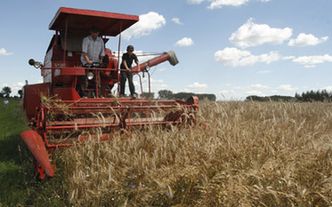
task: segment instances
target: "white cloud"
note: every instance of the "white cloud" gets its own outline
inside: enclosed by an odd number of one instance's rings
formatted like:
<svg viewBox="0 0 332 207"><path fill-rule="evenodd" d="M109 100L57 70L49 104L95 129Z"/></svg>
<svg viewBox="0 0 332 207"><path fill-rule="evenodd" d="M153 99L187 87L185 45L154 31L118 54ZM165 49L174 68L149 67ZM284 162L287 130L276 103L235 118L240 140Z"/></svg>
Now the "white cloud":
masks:
<svg viewBox="0 0 332 207"><path fill-rule="evenodd" d="M322 88L322 90L326 90L332 92L332 84L331 86L327 86Z"/></svg>
<svg viewBox="0 0 332 207"><path fill-rule="evenodd" d="M155 57L157 57L155 56L159 54L154 53L147 53L141 50L137 50L136 47L134 52L138 58L139 62L142 63L151 59ZM123 54L127 52L125 49L124 51L120 51L120 53L119 55L117 51L113 51L113 56L114 54L117 58L118 54L120 57L120 63L122 60L121 58Z"/></svg>
<svg viewBox="0 0 332 207"><path fill-rule="evenodd" d="M228 6L238 7L244 5L250 1L251 0L187 0L187 3L190 4L194 5L198 5L204 2L209 2L209 6L207 8L212 10L214 9L218 9L223 7ZM270 0L256 0L257 2L266 3L272 1Z"/></svg>
<svg viewBox="0 0 332 207"><path fill-rule="evenodd" d="M245 94L252 95L265 96L265 93L259 90L250 90L245 92L247 93Z"/></svg>
<svg viewBox="0 0 332 207"><path fill-rule="evenodd" d="M194 84L188 85L189 88L194 89L206 89L208 87L207 84L196 82L192 83Z"/></svg>
<svg viewBox="0 0 332 207"><path fill-rule="evenodd" d="M181 25L183 24L180 20L179 18L175 17L173 19L172 17L172 21L176 24Z"/></svg>
<svg viewBox="0 0 332 207"><path fill-rule="evenodd" d="M0 56L8 56L14 54L10 52L9 52L4 48L0 48Z"/></svg>
<svg viewBox="0 0 332 207"><path fill-rule="evenodd" d="M8 86L9 87L10 87L12 92L11 95L11 96L18 95L18 90L21 90L25 84L24 82L13 82L9 84L5 83L2 83L2 88L0 88L0 90L4 87Z"/></svg>
<svg viewBox="0 0 332 207"><path fill-rule="evenodd" d="M13 95L14 94L16 94L18 90L21 90L25 84L26 83L20 82L16 82L18 83L14 83L12 86Z"/></svg>
<svg viewBox="0 0 332 207"><path fill-rule="evenodd" d="M270 88L270 87L265 85L259 84L252 84L251 86L250 84L250 89L255 90L265 90Z"/></svg>
<svg viewBox="0 0 332 207"><path fill-rule="evenodd" d="M231 94L234 94L236 92L233 90L228 90L224 89L219 92L224 96L225 95Z"/></svg>
<svg viewBox="0 0 332 207"><path fill-rule="evenodd" d="M322 43L327 41L328 40L328 36L323 37L319 38L318 38L311 34L300 33L297 37L296 39L291 39L288 44L290 46L296 46L300 47L309 46L314 46Z"/></svg>
<svg viewBox="0 0 332 207"><path fill-rule="evenodd" d="M219 100L235 100L239 98L235 98L239 95L235 90L231 89L224 89L220 91L218 92L220 93L216 93L218 101Z"/></svg>
<svg viewBox="0 0 332 207"><path fill-rule="evenodd" d="M231 100L235 97L243 99L249 95L268 96L277 95L281 95L294 96L296 91L298 91L298 88L288 83L274 86L272 85L266 85L262 83L253 83L255 84L243 85L232 85L226 86L226 84L221 92L220 90L220 95L217 93L219 95L218 98Z"/></svg>
<svg viewBox="0 0 332 207"><path fill-rule="evenodd" d="M297 88L292 86L293 85L287 84L282 84L284 85L280 85L280 86L276 88L279 90L286 92L294 92L298 89Z"/></svg>
<svg viewBox="0 0 332 207"><path fill-rule="evenodd" d="M180 47L187 47L193 45L194 43L192 39L187 37L185 37L181 39L176 42L176 45Z"/></svg>
<svg viewBox="0 0 332 207"><path fill-rule="evenodd" d="M142 63L148 61L148 60L153 58L156 57L154 54L146 53L141 50L135 50L135 54L136 54L140 63ZM123 53L119 55L121 55L122 58L122 54L126 52L127 51L123 51Z"/></svg>
<svg viewBox="0 0 332 207"><path fill-rule="evenodd" d="M168 89L169 91L169 86L163 81L165 80L160 80L152 78L150 79L151 83L151 92L154 92L156 97L157 96L158 96L157 92L164 89ZM141 87L138 76L137 75L134 81L135 88L137 93L141 93ZM142 78L142 84L143 90L144 92L148 92L148 79L146 75L146 78ZM129 87L126 87L127 93L129 93Z"/></svg>
<svg viewBox="0 0 332 207"><path fill-rule="evenodd" d="M240 90L244 90L245 92L245 94L250 95L254 95L265 96L268 92L270 89L270 87L262 84L256 83L258 84L252 84L248 86L238 89Z"/></svg>
<svg viewBox="0 0 332 207"><path fill-rule="evenodd" d="M274 44L280 44L289 39L292 35L292 29L287 27L285 28L273 28L266 24L258 24L254 23L252 18L249 18L246 23L241 26L236 32L232 33L231 37L229 39L231 42L239 47L244 48L252 47L265 44L267 43Z"/></svg>
<svg viewBox="0 0 332 207"><path fill-rule="evenodd" d="M190 92L199 93L206 92L206 90L208 87L208 85L204 83L194 82L194 83L187 86L184 90L186 92Z"/></svg>
<svg viewBox="0 0 332 207"><path fill-rule="evenodd" d="M270 88L270 87L265 85L259 84L253 84L245 88L246 92L245 93L249 95L255 95L264 96Z"/></svg>
<svg viewBox="0 0 332 207"><path fill-rule="evenodd" d="M154 31L162 27L166 24L166 22L165 18L161 15L155 12L152 12L152 11L145 14L140 15L139 17L139 21L124 32L123 32L122 36L126 39L128 40L132 38L138 38L144 36L149 35Z"/></svg>
<svg viewBox="0 0 332 207"><path fill-rule="evenodd" d="M187 3L192 4L200 4L205 0L187 0Z"/></svg>
<svg viewBox="0 0 332 207"><path fill-rule="evenodd" d="M291 60L295 63L301 64L302 65L307 68L313 68L320 64L328 62L332 62L332 56L327 54L319 56L320 55L314 56L308 56L292 57L294 56L286 57Z"/></svg>
<svg viewBox="0 0 332 207"><path fill-rule="evenodd" d="M271 70L261 70L256 72L259 74L266 74L271 73Z"/></svg>
<svg viewBox="0 0 332 207"><path fill-rule="evenodd" d="M215 54L215 60L227 66L235 67L244 66L248 66L253 65L257 63L264 63L268 64L275 61L279 60L281 58L279 54L277 52L273 52L273 51L267 54L257 55L253 55L248 51L244 50L240 50L236 48L225 48L225 49L217 51Z"/></svg>
<svg viewBox="0 0 332 207"><path fill-rule="evenodd" d="M211 0L211 2L209 6L208 7L209 9L213 9L222 8L224 6L240 6L250 1L248 0Z"/></svg>
<svg viewBox="0 0 332 207"><path fill-rule="evenodd" d="M283 84L276 87L272 87L261 84L253 84L251 85L242 89L244 89L246 94L251 95L267 96L276 95L294 95L295 91L299 89L295 87L290 84Z"/></svg>
<svg viewBox="0 0 332 207"><path fill-rule="evenodd" d="M297 57L294 56L286 56L282 58L285 60L292 60Z"/></svg>

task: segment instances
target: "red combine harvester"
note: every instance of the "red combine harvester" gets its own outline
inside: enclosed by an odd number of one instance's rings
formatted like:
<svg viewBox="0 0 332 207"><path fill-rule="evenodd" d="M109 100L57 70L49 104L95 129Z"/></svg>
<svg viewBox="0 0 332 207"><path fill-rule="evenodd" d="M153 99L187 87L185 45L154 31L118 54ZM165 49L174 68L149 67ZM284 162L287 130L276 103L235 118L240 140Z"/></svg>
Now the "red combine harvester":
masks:
<svg viewBox="0 0 332 207"><path fill-rule="evenodd" d="M55 176L55 170L50 160L49 152L59 148L70 147L76 142L82 142L89 139L107 140L112 138L112 133L117 130L126 130L134 127L139 128L149 125L159 125L164 126L195 122L195 115L198 110L198 97L191 97L187 101L177 100L154 100L143 98L117 97L111 95L111 89L120 84L120 70L119 65L121 42L121 33L139 20L139 16L98 11L67 8L61 7L49 25L49 29L55 31L48 47L44 64L30 59L29 64L41 70L41 74L44 78L44 83L28 85L24 86L24 93L23 104L31 129L21 133L21 137L27 146L34 159L35 174L41 179ZM112 53L110 49L105 49L106 65L88 68L82 67L80 62L82 39L87 36L91 25L99 29L105 44L110 37L119 36L118 53ZM150 93L150 81L149 68L168 60L173 66L178 63L175 53L170 51L153 58L133 68L132 73L140 77L140 73L147 73ZM80 97L77 87L79 82L85 75L89 83L86 91L89 97ZM98 134L98 136L91 136L91 134Z"/></svg>

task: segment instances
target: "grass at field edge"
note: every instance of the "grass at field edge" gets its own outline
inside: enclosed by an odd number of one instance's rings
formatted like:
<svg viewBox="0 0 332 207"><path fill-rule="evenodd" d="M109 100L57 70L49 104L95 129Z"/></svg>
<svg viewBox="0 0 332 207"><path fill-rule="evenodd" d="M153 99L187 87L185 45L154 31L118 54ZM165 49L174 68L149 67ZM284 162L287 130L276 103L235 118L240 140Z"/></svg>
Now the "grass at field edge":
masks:
<svg viewBox="0 0 332 207"><path fill-rule="evenodd" d="M0 206L66 206L63 196L58 194L63 191L61 175L59 175L55 178L42 183L36 180L33 176L33 169L31 157L20 137L20 133L28 128L22 108L21 103L19 99L10 99L8 104L4 104L4 99L0 99L0 184Z"/></svg>

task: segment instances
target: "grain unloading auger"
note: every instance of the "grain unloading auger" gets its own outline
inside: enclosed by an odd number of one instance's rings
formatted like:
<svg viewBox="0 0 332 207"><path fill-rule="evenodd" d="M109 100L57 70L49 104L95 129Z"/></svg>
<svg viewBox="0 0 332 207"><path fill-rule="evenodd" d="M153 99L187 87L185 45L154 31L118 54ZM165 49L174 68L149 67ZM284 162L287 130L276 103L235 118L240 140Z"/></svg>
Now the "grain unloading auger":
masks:
<svg viewBox="0 0 332 207"><path fill-rule="evenodd" d="M46 53L44 64L30 59L29 64L40 69L45 83L24 86L23 104L31 129L21 133L21 137L34 157L35 173L42 179L55 176L55 170L50 160L50 152L58 148L69 147L78 142L83 142L90 139L107 140L111 139L116 130L129 130L133 128L142 128L152 125L159 125L164 126L190 124L195 123L195 115L198 110L198 97L191 97L187 101L177 100L157 100L142 98L116 97L110 94L113 87L120 83L120 72L119 65L120 49L117 53L112 53L110 49L105 49L105 57L102 65L87 68L81 66L80 60L82 39L89 34L87 32L92 25L100 30L105 43L112 37L119 36L118 48L121 47L121 33L139 20L138 16L98 11L67 8L61 7L49 25L49 29L55 31ZM132 74L148 73L150 93L150 81L149 68L167 61L172 65L176 65L178 61L173 51L163 53L158 56L140 64L132 69ZM84 89L88 97L81 97L77 88L79 82L85 75L89 81L88 87ZM97 133L97 136L90 136Z"/></svg>

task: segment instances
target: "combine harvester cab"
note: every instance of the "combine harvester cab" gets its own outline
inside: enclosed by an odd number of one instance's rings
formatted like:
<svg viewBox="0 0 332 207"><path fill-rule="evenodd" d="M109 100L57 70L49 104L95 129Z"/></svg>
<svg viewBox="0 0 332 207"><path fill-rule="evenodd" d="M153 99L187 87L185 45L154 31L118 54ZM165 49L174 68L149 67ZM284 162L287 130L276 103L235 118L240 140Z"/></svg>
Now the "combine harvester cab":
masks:
<svg viewBox="0 0 332 207"><path fill-rule="evenodd" d="M112 133L117 130L128 130L132 128L139 128L150 125L159 125L163 126L176 125L187 123L191 124L195 122L195 116L198 109L198 97L191 97L187 101L177 100L156 100L141 98L117 97L110 94L111 90L120 84L120 72L119 65L121 42L121 33L139 20L138 16L98 11L67 8L61 7L49 25L49 29L55 31L46 53L44 64L30 59L29 64L40 70L45 83L24 86L23 104L31 129L21 133L21 137L32 154L34 160L35 172L41 180L55 175L55 170L50 161L50 152L56 149L71 146L76 142L82 142L89 139L107 140L112 138ZM92 25L99 29L105 44L109 38L119 36L119 48L117 54L106 48L105 53L106 60L103 66L90 68L82 67L80 61L82 40L87 34ZM175 53L171 51L161 54L133 68L132 73L140 77L140 73L147 73L150 92L150 79L149 68L166 61L173 65L178 63ZM77 88L79 81L85 76L89 79L89 85L85 90L90 96L81 98ZM97 136L91 136L94 132Z"/></svg>

